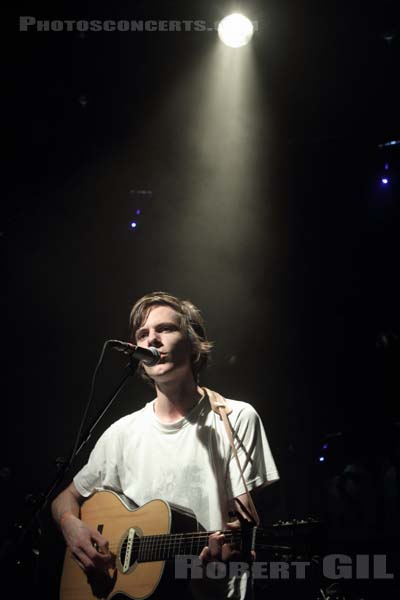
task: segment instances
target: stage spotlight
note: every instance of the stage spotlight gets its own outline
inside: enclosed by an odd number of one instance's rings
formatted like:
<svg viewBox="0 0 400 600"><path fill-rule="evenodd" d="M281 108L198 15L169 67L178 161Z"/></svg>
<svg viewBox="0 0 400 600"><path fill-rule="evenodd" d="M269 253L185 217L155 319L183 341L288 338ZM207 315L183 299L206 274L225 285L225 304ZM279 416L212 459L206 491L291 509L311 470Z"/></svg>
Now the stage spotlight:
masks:
<svg viewBox="0 0 400 600"><path fill-rule="evenodd" d="M254 29L250 20L242 14L234 13L222 19L218 26L218 34L222 42L228 46L234 48L242 47L249 42L253 34Z"/></svg>
<svg viewBox="0 0 400 600"><path fill-rule="evenodd" d="M385 177L381 179L382 184L387 185L389 183L389 179Z"/></svg>

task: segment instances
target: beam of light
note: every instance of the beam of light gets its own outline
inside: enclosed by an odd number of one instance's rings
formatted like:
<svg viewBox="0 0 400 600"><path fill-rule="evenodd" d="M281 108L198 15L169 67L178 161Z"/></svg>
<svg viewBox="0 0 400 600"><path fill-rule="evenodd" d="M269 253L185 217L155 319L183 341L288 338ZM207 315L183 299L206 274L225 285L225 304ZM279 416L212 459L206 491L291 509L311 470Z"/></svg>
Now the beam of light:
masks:
<svg viewBox="0 0 400 600"><path fill-rule="evenodd" d="M171 147L168 160L162 155L150 166L161 182L164 202L160 204L161 215L157 221L158 242L163 249L167 243L170 251L163 250L163 268L157 276L170 285L169 277L181 290L190 289L193 296L202 294L204 280L211 281L217 291L229 290L229 296L246 300L247 310L251 313L258 300L256 294L249 296L246 288L254 286L261 277L264 282L270 262L259 248L271 244L271 257L273 256L274 222L269 216L270 206L269 193L270 179L269 158L273 151L273 119L269 105L269 95L262 89L254 45L250 43L236 52L221 42L215 35L201 50L197 59L174 83L158 105L150 126L146 130L146 141L165 137L167 149ZM236 319L234 306L225 307L225 318ZM245 320L238 328L246 329ZM194 279L194 271L201 276ZM153 153L150 144L147 152Z"/></svg>
<svg viewBox="0 0 400 600"><path fill-rule="evenodd" d="M248 44L253 34L254 29L250 20L242 14L234 13L222 19L218 26L218 34L222 42L226 45L233 48L238 48Z"/></svg>

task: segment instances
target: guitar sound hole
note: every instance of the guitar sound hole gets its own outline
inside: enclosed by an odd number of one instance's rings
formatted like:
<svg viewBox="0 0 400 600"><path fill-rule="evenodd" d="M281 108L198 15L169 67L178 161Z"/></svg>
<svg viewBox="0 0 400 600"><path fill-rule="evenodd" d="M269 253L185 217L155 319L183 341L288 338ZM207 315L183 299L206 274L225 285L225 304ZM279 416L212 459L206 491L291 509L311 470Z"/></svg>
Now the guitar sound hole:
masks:
<svg viewBox="0 0 400 600"><path fill-rule="evenodd" d="M141 531L135 528L130 528L125 534L122 538L119 553L119 560L122 567L122 571L126 571L129 569L137 562L139 549L139 544L141 535Z"/></svg>

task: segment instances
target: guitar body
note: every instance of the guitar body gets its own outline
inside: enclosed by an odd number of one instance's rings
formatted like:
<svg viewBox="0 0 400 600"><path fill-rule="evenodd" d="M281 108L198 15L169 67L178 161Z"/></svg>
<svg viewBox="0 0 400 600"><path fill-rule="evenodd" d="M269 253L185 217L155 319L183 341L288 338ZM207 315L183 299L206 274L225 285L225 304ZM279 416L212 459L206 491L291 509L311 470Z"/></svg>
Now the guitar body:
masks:
<svg viewBox="0 0 400 600"><path fill-rule="evenodd" d="M83 503L81 510L81 518L88 525L99 532L108 540L110 553L115 558L115 565L107 572L86 576L74 560L68 548L66 552L60 588L60 600L146 600L163 600L173 594L175 600L191 600L190 581L185 579L175 579L175 564L173 559L178 556L197 556L208 542L209 532L201 530L193 513L186 509L168 503L162 500L152 500L139 508L112 491L102 491L96 493ZM310 520L281 523L262 529L250 526L239 531L224 531L226 541L241 549L245 548L272 552L275 561L278 555L298 557L304 552L295 548L297 539L301 548L307 536L318 528L318 521ZM210 589L208 585L214 581L201 579L196 580L196 586L207 583L207 595ZM210 597L218 596L210 591Z"/></svg>
<svg viewBox="0 0 400 600"><path fill-rule="evenodd" d="M89 579L73 559L70 550L66 550L60 589L60 600L93 600L97 598L119 600L126 597L135 600L143 600L150 597L155 599L165 597L165 590L170 587L173 577L173 565L168 565L165 560L145 562L135 560L128 565L122 563L124 555L121 551L130 532L134 531L134 538L197 530L198 526L194 514L169 504L162 500L153 500L139 508L134 508L113 491L101 491L90 497L81 507L81 519L88 525L102 533L109 543L110 552L116 556L116 567L103 576L98 575ZM182 582L185 588L181 590L183 596L189 597L186 588L186 582Z"/></svg>

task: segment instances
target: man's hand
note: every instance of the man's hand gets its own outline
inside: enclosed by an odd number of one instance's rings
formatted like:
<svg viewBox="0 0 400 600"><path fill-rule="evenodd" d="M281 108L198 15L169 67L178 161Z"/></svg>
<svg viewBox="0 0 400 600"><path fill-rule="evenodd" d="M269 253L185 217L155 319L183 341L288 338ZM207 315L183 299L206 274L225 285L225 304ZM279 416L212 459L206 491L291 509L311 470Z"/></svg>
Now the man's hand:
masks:
<svg viewBox="0 0 400 600"><path fill-rule="evenodd" d="M97 531L89 527L77 517L72 514L68 514L62 521L61 527L63 535L70 550L75 560L85 573L90 573L93 571L106 572L109 568L114 568L115 564L114 558L109 552L108 541Z"/></svg>
<svg viewBox="0 0 400 600"><path fill-rule="evenodd" d="M223 561L240 560L241 554L239 550L232 544L226 543L224 534L217 531L209 536L208 545L204 547L199 556L200 560L204 563L216 561ZM237 530L241 527L239 520L236 520L231 522L227 523L227 528L231 530Z"/></svg>

